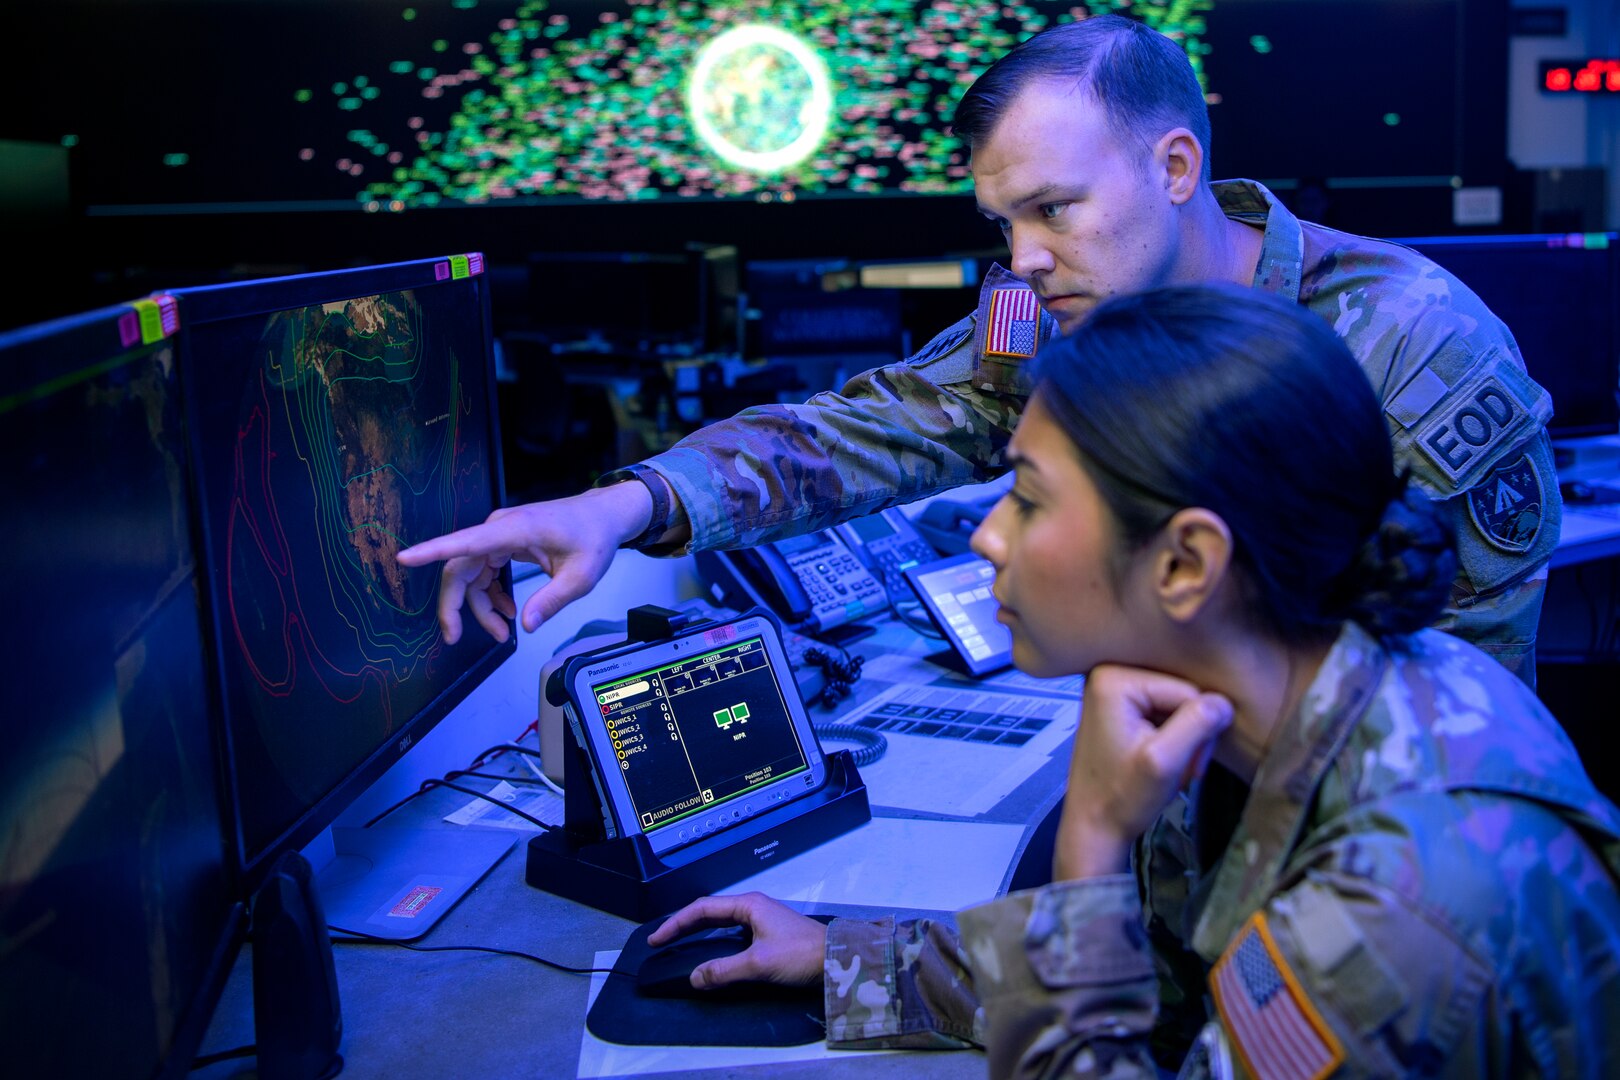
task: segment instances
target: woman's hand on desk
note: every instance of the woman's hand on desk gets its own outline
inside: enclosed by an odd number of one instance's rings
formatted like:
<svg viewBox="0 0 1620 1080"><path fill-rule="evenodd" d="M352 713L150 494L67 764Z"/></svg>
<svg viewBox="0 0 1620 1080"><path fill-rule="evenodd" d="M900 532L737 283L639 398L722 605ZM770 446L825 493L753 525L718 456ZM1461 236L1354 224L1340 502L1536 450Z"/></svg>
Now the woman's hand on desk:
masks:
<svg viewBox="0 0 1620 1080"><path fill-rule="evenodd" d="M733 956L709 961L693 970L698 986L712 988L743 981L765 982L786 986L810 986L823 979L826 926L759 892L732 896L713 896L700 898L675 913L646 939L649 946L658 947L694 931L719 927L742 926L753 936L748 948Z"/></svg>
<svg viewBox="0 0 1620 1080"><path fill-rule="evenodd" d="M551 579L528 598L522 613L522 626L530 632L591 590L606 573L621 543L645 529L651 510L651 499L643 483L622 483L564 498L495 510L484 523L419 543L397 553L398 562L413 567L444 560L438 615L444 640L451 645L461 638L463 601L470 608L476 621L497 640L505 641L509 631L507 621L517 616L514 601L500 585L499 570L516 557L536 563Z"/></svg>

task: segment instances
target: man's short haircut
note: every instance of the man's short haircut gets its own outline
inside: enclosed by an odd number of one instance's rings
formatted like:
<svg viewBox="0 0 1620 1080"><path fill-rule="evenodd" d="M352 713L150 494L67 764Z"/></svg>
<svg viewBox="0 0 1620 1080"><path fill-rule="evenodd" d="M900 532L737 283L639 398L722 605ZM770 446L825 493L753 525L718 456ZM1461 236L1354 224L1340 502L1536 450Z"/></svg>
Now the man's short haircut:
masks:
<svg viewBox="0 0 1620 1080"><path fill-rule="evenodd" d="M1209 180L1210 122L1204 94L1185 50L1170 38L1133 19L1108 13L1052 27L1027 39L992 64L965 92L955 111L951 130L971 148L988 139L1018 95L1030 84L1041 79L1071 83L1104 107L1111 132L1125 145L1139 145L1144 155L1165 132L1180 126L1191 131L1204 149L1203 181Z"/></svg>

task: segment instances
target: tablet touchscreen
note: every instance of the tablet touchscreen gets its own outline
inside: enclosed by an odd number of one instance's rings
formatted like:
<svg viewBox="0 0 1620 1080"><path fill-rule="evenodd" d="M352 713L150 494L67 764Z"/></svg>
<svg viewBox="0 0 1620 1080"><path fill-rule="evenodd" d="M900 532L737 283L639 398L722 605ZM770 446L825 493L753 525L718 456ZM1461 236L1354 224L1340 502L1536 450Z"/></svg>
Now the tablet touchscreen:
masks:
<svg viewBox="0 0 1620 1080"><path fill-rule="evenodd" d="M823 755L796 686L777 623L766 615L750 615L664 641L643 643L601 659L585 658L573 665L567 683L579 726L576 731L592 758L614 822L622 834L644 833L655 852L662 853L747 821L784 802L817 789L827 777Z"/></svg>
<svg viewBox="0 0 1620 1080"><path fill-rule="evenodd" d="M976 676L985 675L1012 664L1012 639L1010 630L997 620L998 604L991 592L995 571L988 561L972 553L964 553L906 569L906 578L943 633L965 671Z"/></svg>

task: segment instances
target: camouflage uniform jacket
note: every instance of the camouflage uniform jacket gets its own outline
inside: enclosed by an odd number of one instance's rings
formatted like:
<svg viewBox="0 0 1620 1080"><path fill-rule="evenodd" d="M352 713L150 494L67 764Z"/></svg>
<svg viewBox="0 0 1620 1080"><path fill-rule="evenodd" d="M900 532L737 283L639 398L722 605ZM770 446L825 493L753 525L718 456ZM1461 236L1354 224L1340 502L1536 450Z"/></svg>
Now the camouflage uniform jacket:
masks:
<svg viewBox="0 0 1620 1080"><path fill-rule="evenodd" d="M1383 401L1399 467L1411 468L1420 484L1449 507L1459 535L1463 568L1441 628L1453 630L1533 681L1533 646L1550 554L1558 541L1561 507L1545 425L1552 411L1546 393L1528 378L1512 337L1470 289L1409 248L1302 223L1256 182L1230 181L1213 185L1227 216L1264 227L1263 250L1253 285L1295 299L1331 322L1360 361ZM998 296L1027 287L998 265L984 282L979 310L946 330L906 362L869 371L803 404L766 405L705 427L645 463L670 483L692 525L691 550L745 547L822 528L962 485L990 480L1005 470L1004 451L1026 397L1015 346L989 349L989 313ZM1053 333L1053 320L1040 314L1029 347Z"/></svg>
<svg viewBox="0 0 1620 1080"><path fill-rule="evenodd" d="M1244 802L1205 783L1192 814L1180 798L1137 846L1132 874L1060 883L1015 894L959 914L959 943L939 923L918 933L934 939L923 950L891 945L888 927L835 920L828 941L826 992L829 1037L857 1045L917 1045L947 1034L988 1045L992 1076L1155 1076L1173 1053L1186 1076L1283 1075L1611 1076L1620 1074L1620 912L1620 812L1593 788L1565 734L1527 688L1470 646L1431 629L1388 647L1348 624L1293 717L1277 730Z"/></svg>

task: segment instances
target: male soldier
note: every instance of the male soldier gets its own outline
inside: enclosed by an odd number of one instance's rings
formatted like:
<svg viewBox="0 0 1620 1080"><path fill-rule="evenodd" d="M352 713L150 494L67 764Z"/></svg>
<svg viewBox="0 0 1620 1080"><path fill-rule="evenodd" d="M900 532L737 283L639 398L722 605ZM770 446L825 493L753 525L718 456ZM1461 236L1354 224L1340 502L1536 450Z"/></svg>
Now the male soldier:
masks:
<svg viewBox="0 0 1620 1080"><path fill-rule="evenodd" d="M957 108L953 130L968 144L979 208L1007 238L1012 272L994 266L983 285L979 308L905 362L870 371L801 405L767 405L705 427L662 454L611 474L581 495L495 511L486 523L405 549L399 561L414 566L445 559L440 620L447 641L459 639L463 601L489 633L503 639L516 605L497 585L497 569L516 556L539 564L551 577L525 604L522 625L531 630L595 586L620 546L660 555L749 546L814 530L1002 473L1004 448L1025 402L1019 367L1050 334L1072 330L1104 296L1171 283L1236 282L1295 299L1330 322L1357 357L1384 405L1398 466L1445 506L1459 536L1462 568L1440 625L1475 644L1533 683L1535 638L1548 561L1559 534L1561 507L1545 424L1552 410L1547 394L1527 377L1512 336L1470 289L1412 250L1299 221L1256 182L1208 180L1209 121L1202 91L1184 52L1167 38L1121 16L1101 16L1049 29L1009 52L972 85Z"/></svg>

